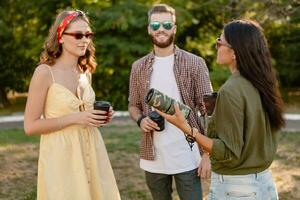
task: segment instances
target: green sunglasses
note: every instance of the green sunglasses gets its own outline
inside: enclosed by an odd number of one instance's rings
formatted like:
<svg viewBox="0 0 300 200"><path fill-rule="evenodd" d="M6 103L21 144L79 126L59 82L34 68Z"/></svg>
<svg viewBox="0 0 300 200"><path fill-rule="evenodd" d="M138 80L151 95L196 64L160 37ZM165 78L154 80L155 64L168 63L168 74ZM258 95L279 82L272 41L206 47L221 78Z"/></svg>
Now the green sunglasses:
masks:
<svg viewBox="0 0 300 200"><path fill-rule="evenodd" d="M155 21L152 22L151 21L149 25L150 27L153 31L157 31L160 27L162 24L162 27L166 30L171 30L174 25L172 22L168 21L161 22Z"/></svg>

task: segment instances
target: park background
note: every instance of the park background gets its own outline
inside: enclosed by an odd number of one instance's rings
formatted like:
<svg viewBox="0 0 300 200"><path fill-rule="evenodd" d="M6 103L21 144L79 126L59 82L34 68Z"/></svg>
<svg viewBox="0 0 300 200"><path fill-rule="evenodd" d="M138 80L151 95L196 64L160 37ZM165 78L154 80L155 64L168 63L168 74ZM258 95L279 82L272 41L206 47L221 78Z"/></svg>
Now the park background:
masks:
<svg viewBox="0 0 300 200"><path fill-rule="evenodd" d="M173 0L165 1L143 0L4 0L0 2L0 115L12 115L19 112L23 112L26 100L26 94L32 73L38 64L44 41L57 13L67 8L79 9L85 11L91 20L93 30L96 34L94 40L96 51L97 69L93 76L93 85L98 99L111 101L115 110L122 111L127 110L128 86L131 64L136 60L151 51L152 45L146 30L147 26L147 10L155 3L167 3L176 9L177 25L176 44L180 47L204 58L209 69L214 91L218 89L231 74L225 67L217 65L215 61L216 57L215 40L220 35L224 25L233 19L248 18L256 20L260 23L264 30L269 43L273 59L273 63L278 75L281 92L286 103L285 113L300 113L300 0ZM36 173L39 137L26 137L21 127L14 128L0 128L0 199L35 199ZM118 118L109 126L101 130L105 140L123 199L135 200L140 199L150 199L150 195L143 178L143 173L138 166L139 131L134 123L127 118ZM300 179L299 132L282 132L276 159L272 166L281 199L295 199L300 198L299 188ZM205 184L207 190L207 180Z"/></svg>

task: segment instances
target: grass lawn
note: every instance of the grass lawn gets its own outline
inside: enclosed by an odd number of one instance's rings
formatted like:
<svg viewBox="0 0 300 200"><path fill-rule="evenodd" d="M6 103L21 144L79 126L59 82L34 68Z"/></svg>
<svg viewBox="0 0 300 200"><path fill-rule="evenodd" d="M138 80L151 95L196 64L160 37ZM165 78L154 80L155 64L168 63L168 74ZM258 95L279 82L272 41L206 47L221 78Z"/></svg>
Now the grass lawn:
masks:
<svg viewBox="0 0 300 200"><path fill-rule="evenodd" d="M31 200L35 199L36 193L36 183L37 169L38 149L39 137L27 137L21 129L10 129L8 130L0 130L0 199L13 200ZM126 122L116 122L109 126L101 129L109 154L121 195L122 200L149 200L152 199L145 183L143 171L139 167L139 131L134 123L128 121ZM276 158L271 167L273 172L273 176L276 182L280 198L281 200L296 199L300 197L300 191L298 187L300 184L300 133L282 133L281 135ZM208 187L208 181L205 181L204 191L206 195ZM179 200L178 196L174 192L174 199Z"/></svg>

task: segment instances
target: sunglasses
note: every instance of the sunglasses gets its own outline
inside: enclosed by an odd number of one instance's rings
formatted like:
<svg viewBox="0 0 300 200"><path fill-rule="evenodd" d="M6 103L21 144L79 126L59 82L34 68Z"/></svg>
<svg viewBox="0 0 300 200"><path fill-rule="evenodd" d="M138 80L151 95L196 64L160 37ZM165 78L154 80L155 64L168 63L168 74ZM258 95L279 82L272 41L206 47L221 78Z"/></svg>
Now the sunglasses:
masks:
<svg viewBox="0 0 300 200"><path fill-rule="evenodd" d="M171 30L173 28L174 24L172 22L168 21L161 22L156 21L150 22L149 27L150 25L150 27L153 31L157 31L160 27L162 24L162 27L166 30Z"/></svg>
<svg viewBox="0 0 300 200"><path fill-rule="evenodd" d="M65 32L62 34L72 36L77 40L79 40L83 38L84 37L86 37L88 39L92 39L94 35L95 34L91 32L89 33L84 34L82 33L71 33Z"/></svg>
<svg viewBox="0 0 300 200"><path fill-rule="evenodd" d="M78 13L79 16L86 16L86 15L83 11L76 9L78 10L74 10Z"/></svg>
<svg viewBox="0 0 300 200"><path fill-rule="evenodd" d="M222 46L225 46L229 48L232 48L230 44L229 46L229 44L224 42L224 41L221 40L221 38L217 38L216 41L216 47L215 45L216 49L218 49Z"/></svg>

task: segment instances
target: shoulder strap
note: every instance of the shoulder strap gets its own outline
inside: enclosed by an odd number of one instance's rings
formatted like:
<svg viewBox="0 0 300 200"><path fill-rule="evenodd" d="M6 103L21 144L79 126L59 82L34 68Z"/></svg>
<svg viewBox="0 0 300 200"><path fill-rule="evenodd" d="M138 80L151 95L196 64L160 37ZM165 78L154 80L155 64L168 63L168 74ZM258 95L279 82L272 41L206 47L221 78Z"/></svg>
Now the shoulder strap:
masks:
<svg viewBox="0 0 300 200"><path fill-rule="evenodd" d="M51 74L51 78L52 76L53 83L55 83L55 81L53 73L50 66L46 65L48 68Z"/></svg>
<svg viewBox="0 0 300 200"><path fill-rule="evenodd" d="M86 74L88 80L91 86L92 82L92 75L90 71L89 70Z"/></svg>

